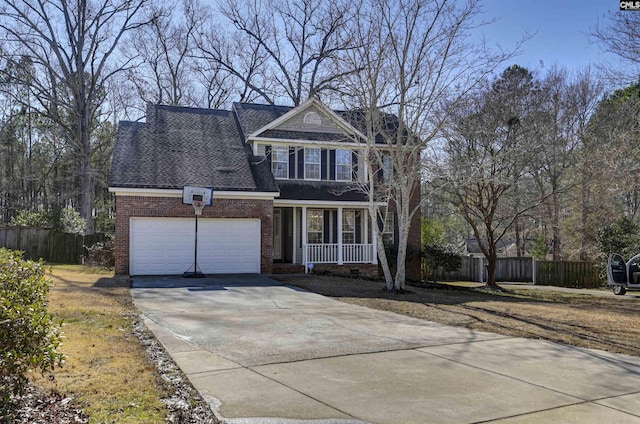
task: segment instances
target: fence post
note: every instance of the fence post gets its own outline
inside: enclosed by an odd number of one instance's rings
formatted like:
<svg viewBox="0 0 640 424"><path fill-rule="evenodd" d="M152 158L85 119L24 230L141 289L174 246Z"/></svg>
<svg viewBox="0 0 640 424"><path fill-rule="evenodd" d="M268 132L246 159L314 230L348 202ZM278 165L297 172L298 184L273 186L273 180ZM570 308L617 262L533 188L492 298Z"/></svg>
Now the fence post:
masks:
<svg viewBox="0 0 640 424"><path fill-rule="evenodd" d="M536 285L537 269L537 262L535 257L532 257L532 281L533 285Z"/></svg>

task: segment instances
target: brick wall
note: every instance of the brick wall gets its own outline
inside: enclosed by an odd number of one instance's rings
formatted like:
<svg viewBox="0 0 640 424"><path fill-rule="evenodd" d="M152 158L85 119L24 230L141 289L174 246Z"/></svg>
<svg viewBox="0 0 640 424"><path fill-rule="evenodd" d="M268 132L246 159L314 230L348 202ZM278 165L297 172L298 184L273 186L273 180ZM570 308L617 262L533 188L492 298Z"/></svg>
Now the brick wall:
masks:
<svg viewBox="0 0 640 424"><path fill-rule="evenodd" d="M346 264L342 265L332 264L314 264L314 273L335 275L340 276L352 277L375 278L380 278L379 269L377 264Z"/></svg>
<svg viewBox="0 0 640 424"><path fill-rule="evenodd" d="M183 205L181 197L116 196L116 214L115 231L116 235L115 256L115 274L129 274L129 226L131 217L194 217L194 211L192 205ZM261 222L261 273L271 273L273 260L273 202L269 200L235 199L213 199L212 205L204 208L202 214L202 218L258 218Z"/></svg>
<svg viewBox="0 0 640 424"><path fill-rule="evenodd" d="M420 250L421 252L421 213L419 208L418 211L412 218L408 238L408 257L406 263L406 276L407 280L422 281L422 272ZM410 204L412 209L417 207L420 200L420 189L419 186L412 196Z"/></svg>

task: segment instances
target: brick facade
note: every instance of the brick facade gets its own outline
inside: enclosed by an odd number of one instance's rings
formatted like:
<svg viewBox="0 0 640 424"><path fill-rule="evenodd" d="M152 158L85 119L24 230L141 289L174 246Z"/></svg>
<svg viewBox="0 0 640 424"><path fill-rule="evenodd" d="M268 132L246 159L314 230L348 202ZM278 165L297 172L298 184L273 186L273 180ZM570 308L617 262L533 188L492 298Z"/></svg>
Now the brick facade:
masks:
<svg viewBox="0 0 640 424"><path fill-rule="evenodd" d="M421 281L422 277L421 256L421 248L422 244L421 235L421 214L419 210L413 217L411 221L408 237L408 246L406 265L406 280ZM417 207L420 200L420 189L418 188L412 197L410 203L412 209Z"/></svg>
<svg viewBox="0 0 640 424"><path fill-rule="evenodd" d="M182 204L182 197L176 197L120 196L116 196L115 249L115 274L129 274L129 265L130 249L129 243L130 217L194 217L194 211L192 206ZM204 208L202 214L202 218L258 218L261 222L261 273L271 273L273 261L273 202L269 200L237 199L213 199L212 205Z"/></svg>
<svg viewBox="0 0 640 424"><path fill-rule="evenodd" d="M328 274L349 277L362 277L372 279L376 279L380 277L378 264L346 264L342 265L334 264L314 264L314 268L313 273L322 274Z"/></svg>

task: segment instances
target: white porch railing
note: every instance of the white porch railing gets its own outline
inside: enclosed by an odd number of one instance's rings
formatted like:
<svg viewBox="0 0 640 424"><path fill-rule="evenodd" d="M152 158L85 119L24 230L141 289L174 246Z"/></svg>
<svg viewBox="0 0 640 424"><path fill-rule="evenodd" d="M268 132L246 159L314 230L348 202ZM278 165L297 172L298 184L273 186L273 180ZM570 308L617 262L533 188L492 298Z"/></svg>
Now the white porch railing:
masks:
<svg viewBox="0 0 640 424"><path fill-rule="evenodd" d="M306 254L303 259L305 263L340 263L339 252L339 244L308 244L302 247ZM373 263L373 244L342 244L342 263Z"/></svg>
<svg viewBox="0 0 640 424"><path fill-rule="evenodd" d="M344 244L343 247L343 263L373 263L373 244Z"/></svg>

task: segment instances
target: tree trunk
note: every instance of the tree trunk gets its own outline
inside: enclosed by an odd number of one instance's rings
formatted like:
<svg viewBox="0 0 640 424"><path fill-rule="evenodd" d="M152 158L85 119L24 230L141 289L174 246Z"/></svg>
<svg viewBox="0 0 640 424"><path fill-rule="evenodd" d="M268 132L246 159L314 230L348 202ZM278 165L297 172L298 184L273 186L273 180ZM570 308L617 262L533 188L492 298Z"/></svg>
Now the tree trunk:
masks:
<svg viewBox="0 0 640 424"><path fill-rule="evenodd" d="M588 250L590 229L589 228L589 202L590 192L588 182L588 178L585 171L583 171L582 185L581 190L581 227L580 254L580 261L588 261Z"/></svg>
<svg viewBox="0 0 640 424"><path fill-rule="evenodd" d="M558 197L556 193L552 197L553 206L552 225L552 253L554 261L560 261L561 257L561 246L560 223L560 207Z"/></svg>
<svg viewBox="0 0 640 424"><path fill-rule="evenodd" d="M487 261L487 279L486 286L494 289L499 289L499 287L496 283L497 259L497 253L494 249L490 249L489 255L486 257Z"/></svg>
<svg viewBox="0 0 640 424"><path fill-rule="evenodd" d="M398 250L396 262L396 273L394 283L394 287L397 291L405 289L406 275L407 232L403 227L402 223L402 219L398 219L399 223L399 234L397 243L398 247Z"/></svg>
<svg viewBox="0 0 640 424"><path fill-rule="evenodd" d="M384 278L387 291L390 292L394 289L394 281L391 272L386 254L382 233L378 231L375 238L375 241L377 245L378 257L379 262L380 260L380 265L383 271ZM374 218L377 219L377 218L374 214Z"/></svg>
<svg viewBox="0 0 640 424"><path fill-rule="evenodd" d="M79 213L86 221L86 225L85 234L93 234L92 194L93 190L91 166L90 159L90 155L84 156L81 158L80 171Z"/></svg>
<svg viewBox="0 0 640 424"><path fill-rule="evenodd" d="M516 247L516 253L517 257L522 257L524 254L524 244L522 240L520 224L520 220L516 219L514 222L515 235Z"/></svg>
<svg viewBox="0 0 640 424"><path fill-rule="evenodd" d="M92 214L93 196L92 171L91 160L90 117L89 106L88 108L89 100L85 97L80 97L79 111L79 123L80 167L79 183L80 187L79 200L79 212L86 222L85 234L93 234L93 212Z"/></svg>

